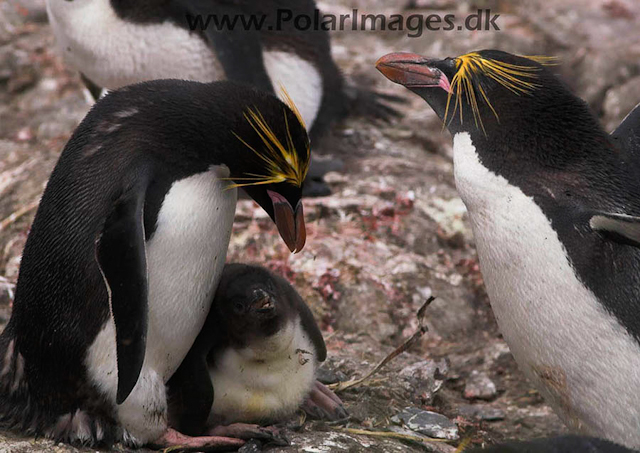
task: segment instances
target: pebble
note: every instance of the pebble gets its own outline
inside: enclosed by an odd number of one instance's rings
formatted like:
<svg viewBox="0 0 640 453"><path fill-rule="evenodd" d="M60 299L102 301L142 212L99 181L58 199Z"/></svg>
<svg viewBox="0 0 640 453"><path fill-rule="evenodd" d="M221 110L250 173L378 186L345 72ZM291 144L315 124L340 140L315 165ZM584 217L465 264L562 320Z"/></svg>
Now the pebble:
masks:
<svg viewBox="0 0 640 453"><path fill-rule="evenodd" d="M403 425L411 430L430 437L435 438L451 440L457 440L459 436L456 424L443 415L434 412L428 411L413 407L408 407L396 415L391 418L392 422Z"/></svg>
<svg viewBox="0 0 640 453"><path fill-rule="evenodd" d="M497 393L497 389L495 383L488 377L486 373L474 370L467 379L463 396L467 399L475 399L490 400L496 397Z"/></svg>

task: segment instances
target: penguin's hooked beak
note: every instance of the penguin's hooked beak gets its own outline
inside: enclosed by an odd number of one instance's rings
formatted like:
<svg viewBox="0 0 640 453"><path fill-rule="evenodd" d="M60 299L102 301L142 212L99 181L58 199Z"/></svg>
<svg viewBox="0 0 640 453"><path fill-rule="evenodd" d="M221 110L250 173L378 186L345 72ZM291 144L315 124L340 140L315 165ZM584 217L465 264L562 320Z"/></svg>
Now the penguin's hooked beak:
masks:
<svg viewBox="0 0 640 453"><path fill-rule="evenodd" d="M432 66L433 61L417 54L402 52L388 54L380 58L376 63L376 68L386 77L393 82L400 84L408 88L439 87L450 93L451 89L449 81L446 75L440 70Z"/></svg>
<svg viewBox="0 0 640 453"><path fill-rule="evenodd" d="M273 204L274 212L274 221L282 238L292 253L299 253L303 248L306 241L306 232L304 220L302 201L298 201L295 211L287 199L279 193L270 190L266 190Z"/></svg>

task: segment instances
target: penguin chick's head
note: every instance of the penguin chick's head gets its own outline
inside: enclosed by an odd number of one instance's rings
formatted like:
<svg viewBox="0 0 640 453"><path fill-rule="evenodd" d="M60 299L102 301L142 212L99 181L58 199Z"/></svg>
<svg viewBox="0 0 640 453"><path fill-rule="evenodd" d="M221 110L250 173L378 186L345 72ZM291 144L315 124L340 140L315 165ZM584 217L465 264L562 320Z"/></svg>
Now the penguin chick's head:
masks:
<svg viewBox="0 0 640 453"><path fill-rule="evenodd" d="M286 293L280 286L280 282L267 270L259 266L240 264L227 264L225 268L213 304L213 309L217 311L217 315L226 322L230 337L235 338L236 342L244 345L270 337L277 333L288 319L292 309Z"/></svg>
<svg viewBox="0 0 640 453"><path fill-rule="evenodd" d="M285 91L285 104L270 95L270 102L280 104L275 106L269 105L251 105L244 110L240 127L232 132L241 150L234 165L230 165L232 187L242 187L269 215L275 223L283 240L291 251L297 253L305 246L306 235L301 197L303 184L308 171L310 159L310 141L301 115Z"/></svg>
<svg viewBox="0 0 640 453"><path fill-rule="evenodd" d="M391 81L402 85L419 95L428 102L452 133L480 131L485 136L509 120L510 116L519 114L542 91L552 92L558 89L564 90L560 82L544 67L554 62L554 58L537 56L529 57L518 56L495 50L483 50L466 54L455 58L433 59L410 53L391 53L380 58L376 64L376 68Z"/></svg>

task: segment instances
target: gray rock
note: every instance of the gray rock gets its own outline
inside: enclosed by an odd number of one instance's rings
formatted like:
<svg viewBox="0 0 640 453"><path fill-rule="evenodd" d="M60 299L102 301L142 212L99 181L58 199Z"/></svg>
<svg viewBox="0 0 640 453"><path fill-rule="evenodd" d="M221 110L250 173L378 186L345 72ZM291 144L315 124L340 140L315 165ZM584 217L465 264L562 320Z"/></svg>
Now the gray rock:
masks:
<svg viewBox="0 0 640 453"><path fill-rule="evenodd" d="M497 394L497 389L495 383L488 377L486 373L474 370L467 380L464 391L464 398L469 399L473 399L492 400Z"/></svg>
<svg viewBox="0 0 640 453"><path fill-rule="evenodd" d="M403 381L404 387L408 389L415 397L419 398L423 404L430 404L433 398L443 385L444 377L448 371L448 367L445 361L422 360L412 364L402 369L399 374L400 379Z"/></svg>
<svg viewBox="0 0 640 453"><path fill-rule="evenodd" d="M453 440L457 440L459 436L457 425L446 417L440 414L434 412L428 411L413 407L408 407L396 415L391 418L392 422L406 427L411 430L430 437L435 438Z"/></svg>
<svg viewBox="0 0 640 453"><path fill-rule="evenodd" d="M505 414L503 410L483 404L478 404L476 405L463 405L458 408L458 414L465 418L489 421L496 421L505 419Z"/></svg>

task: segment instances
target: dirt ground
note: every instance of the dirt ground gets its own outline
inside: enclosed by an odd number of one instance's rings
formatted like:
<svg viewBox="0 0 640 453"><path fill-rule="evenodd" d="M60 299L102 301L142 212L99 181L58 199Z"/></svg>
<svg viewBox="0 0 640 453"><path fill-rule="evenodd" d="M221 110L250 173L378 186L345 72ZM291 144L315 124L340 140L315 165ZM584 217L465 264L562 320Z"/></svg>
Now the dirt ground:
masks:
<svg viewBox="0 0 640 453"><path fill-rule="evenodd" d="M499 15L499 31L425 31L421 38L409 38L406 32L333 32L333 55L351 83L406 97L407 103L399 107L405 117L390 124L377 124L363 118L350 118L337 126L313 153L343 159L344 168L327 176L334 194L304 202L308 228L307 245L302 253L290 256L268 217L250 201L240 200L228 260L261 263L285 275L309 303L321 324L330 353L321 375L329 381L360 377L416 330L416 311L430 294L438 297L427 311L429 332L407 353L400 355L370 381L340 393L352 418L341 424L288 420L290 446L271 449L280 452L434 451L451 453L463 439L479 445L511 438L526 439L563 433L564 426L519 371L497 329L483 285L464 205L457 196L452 174L451 138L426 103L380 76L372 65L378 57L392 51L410 51L429 56L452 56L488 47L526 55L555 55L561 58L556 70L581 98L585 99L610 131L640 99L640 3L630 0L558 0L554 2L490 0L325 0L318 4L325 13L342 14L359 7L359 13L448 14L464 16L484 7ZM8 319L20 257L39 196L65 142L88 109L77 74L56 55L42 0L0 0L0 329ZM412 433L394 423L392 418L407 407L431 410L447 417L438 434L452 438L445 442L398 440L390 432ZM0 432L0 452L55 451L90 451ZM375 431L379 436L355 434L354 429Z"/></svg>

